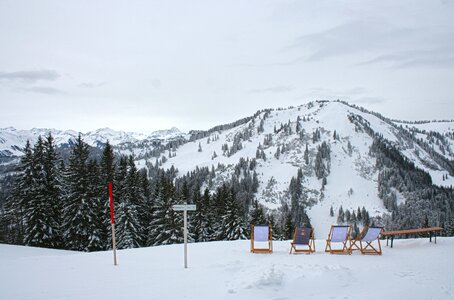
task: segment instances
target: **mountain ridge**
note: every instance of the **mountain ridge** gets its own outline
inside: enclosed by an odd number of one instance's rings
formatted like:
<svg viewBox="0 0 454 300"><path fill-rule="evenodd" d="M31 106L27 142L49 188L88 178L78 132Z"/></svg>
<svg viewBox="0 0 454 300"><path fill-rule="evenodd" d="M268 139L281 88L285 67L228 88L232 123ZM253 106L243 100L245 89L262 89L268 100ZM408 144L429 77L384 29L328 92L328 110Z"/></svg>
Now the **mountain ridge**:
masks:
<svg viewBox="0 0 454 300"><path fill-rule="evenodd" d="M315 101L295 107L261 110L251 116L204 131L193 131L184 135L175 128L165 131L158 131L152 139L137 140L130 135L104 128L91 132L86 141L100 151L108 137L114 135L119 139L112 143L115 154L132 156L137 167L146 169L151 179L157 168L168 170L178 178L190 178L200 173L210 173L209 179L201 182L200 190L208 189L213 192L227 181L239 187L238 196L246 212L254 200L266 207L267 213L280 218L295 205L303 206L314 226L321 229L316 236L331 224L337 223L336 216L329 214L333 209L338 217L347 210L349 214L363 208L376 218L388 217L398 206L414 199L415 193L398 173L399 168L408 168L416 172L425 172L433 185L443 188L451 188L454 183L454 122L421 122L413 124L402 124L387 118L378 113L340 101ZM0 143L7 144L6 135L0 135ZM20 146L14 145L15 152L20 153ZM431 222L440 218L434 215L430 217ZM75 132L70 132L72 139Z"/></svg>

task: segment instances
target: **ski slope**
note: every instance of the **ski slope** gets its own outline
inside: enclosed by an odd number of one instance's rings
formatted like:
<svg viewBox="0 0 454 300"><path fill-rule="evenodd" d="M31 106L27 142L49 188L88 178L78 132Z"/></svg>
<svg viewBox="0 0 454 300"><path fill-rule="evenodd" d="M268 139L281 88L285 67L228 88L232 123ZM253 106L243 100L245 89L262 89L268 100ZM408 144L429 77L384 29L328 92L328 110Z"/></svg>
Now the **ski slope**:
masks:
<svg viewBox="0 0 454 300"><path fill-rule="evenodd" d="M325 241L316 240L317 253L309 255L289 255L289 241L274 242L274 254L249 254L249 241L218 242L189 244L189 269L183 269L183 245L176 245L124 250L118 251L119 266L113 266L112 252L84 253L6 245L0 245L0 299L21 299L50 300L55 299L76 300L165 299L195 299L199 300L226 299L419 299L454 299L454 274L451 269L454 256L454 238L438 238L437 244L431 243L427 239L396 240L392 249L383 244L383 256L363 256L356 252L352 256L332 255L323 252Z"/></svg>

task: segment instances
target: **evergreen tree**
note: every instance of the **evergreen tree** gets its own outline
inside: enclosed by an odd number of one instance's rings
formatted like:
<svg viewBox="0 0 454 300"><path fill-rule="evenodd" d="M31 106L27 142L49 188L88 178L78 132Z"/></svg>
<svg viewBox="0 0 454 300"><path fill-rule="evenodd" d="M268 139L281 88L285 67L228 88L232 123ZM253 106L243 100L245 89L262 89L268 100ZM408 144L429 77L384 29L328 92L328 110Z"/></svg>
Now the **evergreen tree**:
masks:
<svg viewBox="0 0 454 300"><path fill-rule="evenodd" d="M63 246L63 238L61 230L62 224L61 213L63 208L62 201L62 192L63 182L61 164L62 163L56 152L56 147L52 135L49 133L44 142L44 165L43 165L45 177L45 191L44 200L48 208L47 217L48 229L50 242L48 247L55 248Z"/></svg>
<svg viewBox="0 0 454 300"><path fill-rule="evenodd" d="M133 160L132 155L128 159L124 158L120 161L120 173L117 179L116 183L121 191L121 198L118 199L118 207L116 217L117 244L119 249L140 247L143 241L142 231L143 227L141 223L139 214L145 209L144 200L142 196L139 192L140 186L139 187L138 173ZM125 171L127 176L122 175Z"/></svg>
<svg viewBox="0 0 454 300"><path fill-rule="evenodd" d="M203 196L200 195L200 189L197 185L193 192L193 201L196 205L196 210L193 214L191 221L191 230L193 238L196 242L202 242L211 241L213 234L212 221L212 217L210 211L210 199L209 190L205 189Z"/></svg>
<svg viewBox="0 0 454 300"><path fill-rule="evenodd" d="M253 206L249 214L249 220L250 224L256 225L260 225L267 224L267 223L263 209L262 205L259 204L257 200L253 202Z"/></svg>
<svg viewBox="0 0 454 300"><path fill-rule="evenodd" d="M97 214L95 202L89 196L89 191L88 187L90 186L88 165L89 147L82 139L80 134L72 149L69 159L69 165L67 169L65 177L66 193L64 201L65 203L63 211L63 235L66 248L74 250L86 251L97 250L101 242L99 239L100 233L100 229L97 223Z"/></svg>
<svg viewBox="0 0 454 300"><path fill-rule="evenodd" d="M26 227L24 239L24 244L32 246L55 248L60 246L60 241L61 237L60 232L59 216L60 210L60 198L59 183L57 182L58 170L59 165L57 160L53 143L53 139L50 134L44 143L40 135L33 151L33 171L32 194L26 214Z"/></svg>
<svg viewBox="0 0 454 300"><path fill-rule="evenodd" d="M344 216L344 212L342 207L341 205L338 212L338 216L337 221L339 224L343 224L345 221Z"/></svg>
<svg viewBox="0 0 454 300"><path fill-rule="evenodd" d="M304 160L306 165L310 164L309 163L309 156L308 145L306 142L306 147L304 153Z"/></svg>
<svg viewBox="0 0 454 300"><path fill-rule="evenodd" d="M360 207L358 207L357 212L357 217L358 221L362 221L363 220L362 215L362 213Z"/></svg>
<svg viewBox="0 0 454 300"><path fill-rule="evenodd" d="M221 216L221 228L220 235L221 239L225 240L229 240L246 239L246 229L242 218L242 214L240 210L240 206L237 202L235 198L235 194L233 188L229 188L225 187L223 195L225 197L224 202L225 205L224 212Z"/></svg>
<svg viewBox="0 0 454 300"><path fill-rule="evenodd" d="M110 220L110 217L104 215L105 211L105 205L104 207L105 198L102 190L100 189L101 183L100 167L95 159L91 159L87 165L87 185L86 189L87 193L87 198L90 202L90 206L92 217L90 227L97 228L92 233L90 238L92 242L89 251L107 250L110 245L104 232L106 220Z"/></svg>
<svg viewBox="0 0 454 300"><path fill-rule="evenodd" d="M108 183L110 182L114 183L114 178L116 170L115 157L113 151L113 149L108 140L107 140L105 145L103 151L100 162L99 173L99 187L98 187L100 202L100 209L98 219L100 224L99 225L101 240L103 243L103 249L109 249L111 244L109 240L109 236L111 239L110 209L110 204L108 188ZM114 198L114 202L118 202L116 198ZM113 184L114 189L116 188L116 184Z"/></svg>
<svg viewBox="0 0 454 300"><path fill-rule="evenodd" d="M150 225L147 244L152 246L180 243L183 241L183 234L182 227L183 225L182 214L174 211L172 207L175 203L176 193L175 188L171 180L164 175L161 175L157 188L157 197L154 202L154 206L152 218Z"/></svg>
<svg viewBox="0 0 454 300"><path fill-rule="evenodd" d="M5 206L4 222L6 223L6 232L5 234L7 237L6 241L13 244L23 244L25 232L27 225L27 221L26 212L30 210L30 205L33 198L33 186L34 182L33 173L34 173L33 166L33 152L29 141L27 140L24 150L24 154L21 158L18 168L19 175L15 181L11 195L7 199Z"/></svg>
<svg viewBox="0 0 454 300"><path fill-rule="evenodd" d="M293 238L293 234L296 226L295 225L293 222L293 218L290 212L286 214L285 213L284 226L284 231L283 233L284 239L288 240Z"/></svg>
<svg viewBox="0 0 454 300"><path fill-rule="evenodd" d="M274 155L276 159L279 159L281 151L280 152L280 147L278 146Z"/></svg>

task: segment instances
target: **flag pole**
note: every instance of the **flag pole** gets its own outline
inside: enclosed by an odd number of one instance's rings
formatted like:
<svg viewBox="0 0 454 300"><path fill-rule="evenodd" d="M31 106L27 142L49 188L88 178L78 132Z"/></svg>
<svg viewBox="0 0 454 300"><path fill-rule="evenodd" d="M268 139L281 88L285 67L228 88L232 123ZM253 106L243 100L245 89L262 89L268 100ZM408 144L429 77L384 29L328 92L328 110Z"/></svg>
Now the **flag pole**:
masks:
<svg viewBox="0 0 454 300"><path fill-rule="evenodd" d="M113 251L114 263L115 267L117 265L116 246L115 227L114 208L113 195L112 182L109 182L108 184L110 208L111 225L112 235L112 243Z"/></svg>

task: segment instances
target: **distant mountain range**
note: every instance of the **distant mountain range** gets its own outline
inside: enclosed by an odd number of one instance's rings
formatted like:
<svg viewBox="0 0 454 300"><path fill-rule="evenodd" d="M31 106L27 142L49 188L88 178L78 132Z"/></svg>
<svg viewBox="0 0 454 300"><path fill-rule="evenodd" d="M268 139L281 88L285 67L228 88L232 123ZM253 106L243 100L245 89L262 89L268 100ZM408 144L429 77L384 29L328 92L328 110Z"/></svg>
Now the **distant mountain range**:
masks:
<svg viewBox="0 0 454 300"><path fill-rule="evenodd" d="M73 130L63 130L40 128L35 128L28 130L18 130L12 127L0 128L0 159L11 158L17 157L23 155L22 151L28 139L33 146L39 136L46 137L50 132L55 140L57 146L71 145L78 136L80 134L84 141L92 147L102 147L108 140L111 145L120 147L125 144L138 144L147 141L159 141L163 142L178 138L184 138L188 135L174 127L170 129L157 131L153 132L148 135L140 133L117 131L107 128L103 128L93 131L85 133L80 133Z"/></svg>

